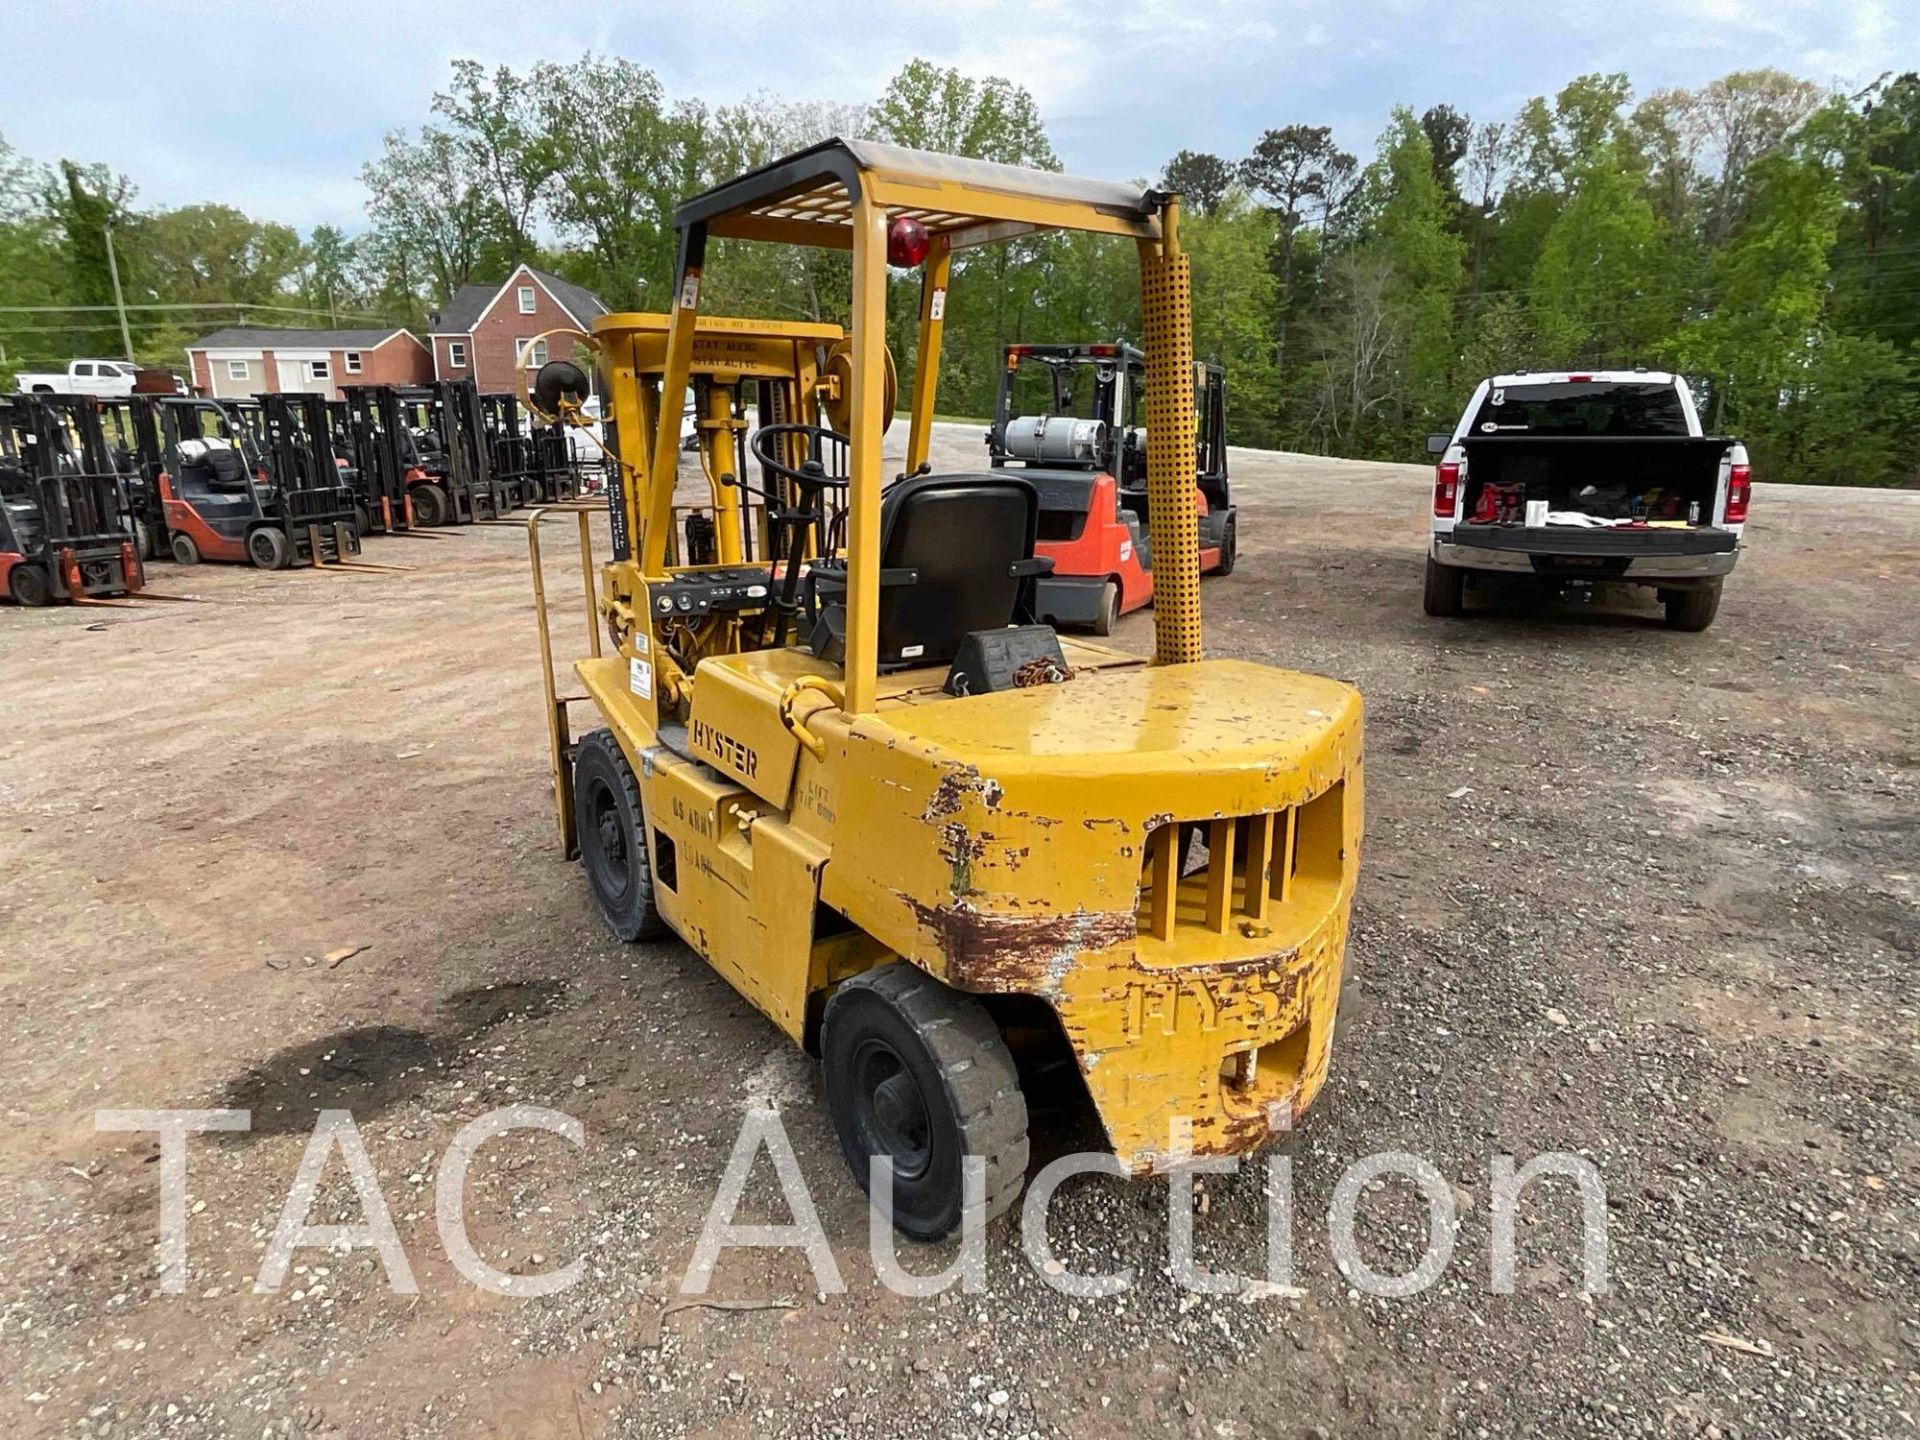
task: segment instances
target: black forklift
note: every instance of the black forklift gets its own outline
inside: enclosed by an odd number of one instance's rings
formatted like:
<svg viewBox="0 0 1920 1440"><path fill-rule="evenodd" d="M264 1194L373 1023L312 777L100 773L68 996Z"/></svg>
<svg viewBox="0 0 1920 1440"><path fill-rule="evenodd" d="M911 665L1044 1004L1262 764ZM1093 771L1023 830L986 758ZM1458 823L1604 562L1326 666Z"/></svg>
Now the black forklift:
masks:
<svg viewBox="0 0 1920 1440"><path fill-rule="evenodd" d="M394 388L411 448L409 468L420 473L410 484L415 522L424 526L469 524L503 519L512 505L490 462L485 423L479 392L472 381L440 381L424 386Z"/></svg>
<svg viewBox="0 0 1920 1440"><path fill-rule="evenodd" d="M487 393L480 396L491 469L511 509L575 498L578 484L564 427L558 423L541 424L513 393Z"/></svg>
<svg viewBox="0 0 1920 1440"><path fill-rule="evenodd" d="M421 535L410 498L415 483L427 478L418 463L418 448L407 426L397 390L391 385L343 386L345 436L352 460L346 471L355 499L361 534Z"/></svg>
<svg viewBox="0 0 1920 1440"><path fill-rule="evenodd" d="M361 550L355 495L336 458L327 398L317 393L268 393L255 397L259 405L264 467L270 482L267 501L268 515L289 546L283 565L298 559L305 562L342 564Z"/></svg>
<svg viewBox="0 0 1920 1440"><path fill-rule="evenodd" d="M127 503L123 478L106 439L99 402L94 396L0 395L0 590L21 606L45 606L57 600L74 601L136 593L144 587L144 570L126 521Z"/></svg>

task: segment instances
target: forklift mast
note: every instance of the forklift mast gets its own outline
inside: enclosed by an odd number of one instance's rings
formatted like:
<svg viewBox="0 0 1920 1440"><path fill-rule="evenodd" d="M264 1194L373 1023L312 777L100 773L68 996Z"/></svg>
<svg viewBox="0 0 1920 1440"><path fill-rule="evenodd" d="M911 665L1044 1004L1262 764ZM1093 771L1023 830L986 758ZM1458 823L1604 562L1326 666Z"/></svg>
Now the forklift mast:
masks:
<svg viewBox="0 0 1920 1440"><path fill-rule="evenodd" d="M408 491L408 472L414 468L412 439L405 425L396 388L384 384L343 387L357 496L368 513L372 527L385 532L410 531L414 526Z"/></svg>
<svg viewBox="0 0 1920 1440"><path fill-rule="evenodd" d="M69 599L139 590L145 579L132 543L125 484L106 437L99 399L88 395L0 395L0 479L5 481L6 503L0 522L0 557L9 572L24 569L40 577L38 604L53 596Z"/></svg>

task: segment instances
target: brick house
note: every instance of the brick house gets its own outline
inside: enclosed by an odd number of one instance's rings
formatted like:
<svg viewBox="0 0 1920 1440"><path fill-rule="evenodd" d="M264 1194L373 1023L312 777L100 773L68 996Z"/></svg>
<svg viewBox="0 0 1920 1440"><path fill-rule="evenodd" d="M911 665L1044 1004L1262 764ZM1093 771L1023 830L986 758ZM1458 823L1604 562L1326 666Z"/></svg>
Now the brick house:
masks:
<svg viewBox="0 0 1920 1440"><path fill-rule="evenodd" d="M438 313L429 317L434 376L443 379L474 379L482 392L508 392L519 388L514 365L522 344L555 327L589 331L593 319L609 309L592 291L523 263L499 284L468 284L461 287ZM530 368L536 368L549 358L544 341L530 357Z"/></svg>
<svg viewBox="0 0 1920 1440"><path fill-rule="evenodd" d="M403 329L367 329L337 330L235 327L216 331L186 349L195 391L220 398L237 398L264 392L318 392L338 399L341 386L366 383L420 385L433 379L431 352L417 337Z"/></svg>

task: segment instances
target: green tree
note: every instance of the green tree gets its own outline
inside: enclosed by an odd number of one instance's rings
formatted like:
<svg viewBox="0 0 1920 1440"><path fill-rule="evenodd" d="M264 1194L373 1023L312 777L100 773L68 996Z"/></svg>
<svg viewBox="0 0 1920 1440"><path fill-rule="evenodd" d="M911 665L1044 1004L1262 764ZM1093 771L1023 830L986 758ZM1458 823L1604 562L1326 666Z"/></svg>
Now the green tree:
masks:
<svg viewBox="0 0 1920 1440"><path fill-rule="evenodd" d="M1644 192L1625 145L1616 138L1572 171L1572 194L1546 233L1532 277L1530 310L1539 345L1551 365L1642 363L1669 335L1677 317L1665 232Z"/></svg>
<svg viewBox="0 0 1920 1440"><path fill-rule="evenodd" d="M1217 155L1183 149L1175 154L1162 171L1162 185L1168 190L1182 195L1191 211L1210 216L1226 197L1235 180L1235 168Z"/></svg>
<svg viewBox="0 0 1920 1440"><path fill-rule="evenodd" d="M534 213L562 160L541 129L542 112L535 86L506 66L499 66L490 77L480 62L455 58L450 86L433 97L433 110L448 122L453 140L465 153L469 171L483 180L504 228L509 263L534 258L536 247L530 228Z"/></svg>
<svg viewBox="0 0 1920 1440"><path fill-rule="evenodd" d="M1399 386L1383 442L1410 441L1435 425L1458 404L1451 387L1456 349L1454 302L1463 280L1465 245L1452 228L1449 201L1436 178L1430 142L1411 111L1401 106L1381 139L1381 154L1369 171L1367 244L1388 267L1391 277L1384 297L1397 316Z"/></svg>
<svg viewBox="0 0 1920 1440"><path fill-rule="evenodd" d="M895 74L870 112L870 123L875 136L902 146L1044 170L1061 168L1032 95L1027 90L999 76L977 79L916 57Z"/></svg>

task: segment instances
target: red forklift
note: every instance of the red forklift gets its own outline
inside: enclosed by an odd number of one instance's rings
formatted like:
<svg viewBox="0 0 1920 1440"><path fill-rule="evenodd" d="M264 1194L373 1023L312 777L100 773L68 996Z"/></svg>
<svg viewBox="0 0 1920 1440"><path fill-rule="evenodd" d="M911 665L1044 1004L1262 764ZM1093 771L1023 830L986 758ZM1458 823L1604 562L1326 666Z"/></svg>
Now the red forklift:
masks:
<svg viewBox="0 0 1920 1440"><path fill-rule="evenodd" d="M22 607L131 594L144 588L144 571L125 519L125 486L104 435L99 400L88 395L56 396L38 394L0 395L0 590Z"/></svg>
<svg viewBox="0 0 1920 1440"><path fill-rule="evenodd" d="M1054 560L1054 572L1038 579L1036 601L1039 619L1060 628L1081 628L1110 635L1120 616L1150 604L1153 589L1147 502L1144 355L1130 344L1010 344L1005 347L988 447L993 468L1017 466L1040 495L1037 554ZM1225 435L1224 370L1215 363L1194 364L1196 427L1196 506L1202 574L1231 574L1237 556L1237 515L1230 496Z"/></svg>
<svg viewBox="0 0 1920 1440"><path fill-rule="evenodd" d="M228 402L199 397L133 395L117 403L124 433L130 432L133 465L127 481L134 533L144 553L184 563L250 563L261 569L280 569L296 563L343 561L359 550L351 496L329 462L324 473L310 462L293 407L305 397L277 395L258 396L243 415Z"/></svg>

